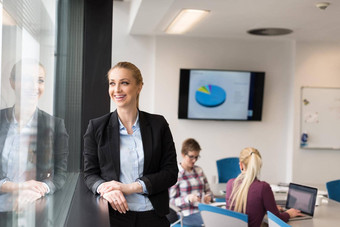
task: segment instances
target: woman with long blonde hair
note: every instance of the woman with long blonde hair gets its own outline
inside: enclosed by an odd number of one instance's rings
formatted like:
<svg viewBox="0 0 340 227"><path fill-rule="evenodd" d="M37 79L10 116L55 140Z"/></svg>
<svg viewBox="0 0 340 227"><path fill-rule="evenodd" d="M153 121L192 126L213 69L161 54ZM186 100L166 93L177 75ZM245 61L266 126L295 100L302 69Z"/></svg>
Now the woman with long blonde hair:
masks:
<svg viewBox="0 0 340 227"><path fill-rule="evenodd" d="M258 150L254 148L249 147L242 150L239 157L240 162L239 163L241 171L240 175L237 178L229 180L226 187L226 198L227 208L239 212L244 213L248 215L248 227L260 227L264 216L268 210L286 222L292 217L301 215L300 211L293 208L288 210L285 212L280 212L279 208L276 204L273 193L269 184L264 181L260 181L258 178L262 165L262 159Z"/></svg>

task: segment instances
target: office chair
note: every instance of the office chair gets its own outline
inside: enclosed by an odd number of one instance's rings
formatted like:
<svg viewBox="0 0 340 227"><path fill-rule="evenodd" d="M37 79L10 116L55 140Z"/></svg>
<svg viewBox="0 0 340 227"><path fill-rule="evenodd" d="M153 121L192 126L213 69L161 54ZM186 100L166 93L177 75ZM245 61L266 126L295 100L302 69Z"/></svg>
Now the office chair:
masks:
<svg viewBox="0 0 340 227"><path fill-rule="evenodd" d="M170 213L167 215L166 216L170 223L170 227L182 227L182 216L180 208L177 207L170 204L169 207Z"/></svg>
<svg viewBox="0 0 340 227"><path fill-rule="evenodd" d="M329 198L338 202L340 202L340 179L338 180L330 181L326 183L326 187L328 192L328 196Z"/></svg>
<svg viewBox="0 0 340 227"><path fill-rule="evenodd" d="M286 223L275 215L269 211L267 211L268 221L268 226L271 227L291 227L290 225Z"/></svg>
<svg viewBox="0 0 340 227"><path fill-rule="evenodd" d="M222 159L216 161L218 174L218 182L221 183L227 183L229 179L235 178L241 173L239 165L239 158L235 157L231 157Z"/></svg>
<svg viewBox="0 0 340 227"><path fill-rule="evenodd" d="M170 227L188 227L190 226L183 225L182 221L183 217L182 213L180 208L171 204L169 205L170 213L167 215L166 216L170 223Z"/></svg>
<svg viewBox="0 0 340 227"><path fill-rule="evenodd" d="M227 226L240 227L248 227L248 215L225 209L222 208L209 205L200 203L198 206L199 210L200 210L201 214L205 227Z"/></svg>

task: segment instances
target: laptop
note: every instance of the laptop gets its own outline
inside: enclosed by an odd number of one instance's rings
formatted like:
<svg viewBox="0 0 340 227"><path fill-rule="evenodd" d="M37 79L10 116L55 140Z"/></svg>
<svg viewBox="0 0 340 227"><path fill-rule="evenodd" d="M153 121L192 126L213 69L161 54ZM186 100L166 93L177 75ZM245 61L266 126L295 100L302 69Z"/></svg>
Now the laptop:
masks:
<svg viewBox="0 0 340 227"><path fill-rule="evenodd" d="M318 189L316 188L311 187L303 185L296 184L294 183L290 183L289 186L287 198L285 208L287 209L294 208L300 210L301 212L304 216L295 217L290 219L290 221L296 220L309 219L313 217L317 197L317 193Z"/></svg>

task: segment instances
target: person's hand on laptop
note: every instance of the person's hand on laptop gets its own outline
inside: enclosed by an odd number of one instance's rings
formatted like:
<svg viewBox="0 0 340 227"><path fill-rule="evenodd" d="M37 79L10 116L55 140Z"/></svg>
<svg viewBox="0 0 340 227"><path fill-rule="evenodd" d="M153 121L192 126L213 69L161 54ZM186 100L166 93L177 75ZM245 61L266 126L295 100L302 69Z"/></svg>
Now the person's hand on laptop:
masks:
<svg viewBox="0 0 340 227"><path fill-rule="evenodd" d="M301 211L294 208L291 208L286 211L289 215L290 217L291 218L299 216L303 216L305 215L301 213Z"/></svg>

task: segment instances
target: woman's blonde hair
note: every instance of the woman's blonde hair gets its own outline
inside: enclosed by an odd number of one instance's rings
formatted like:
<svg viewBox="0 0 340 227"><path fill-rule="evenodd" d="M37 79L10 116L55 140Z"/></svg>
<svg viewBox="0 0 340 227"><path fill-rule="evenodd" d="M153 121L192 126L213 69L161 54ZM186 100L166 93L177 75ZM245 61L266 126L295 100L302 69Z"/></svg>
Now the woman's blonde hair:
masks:
<svg viewBox="0 0 340 227"><path fill-rule="evenodd" d="M230 197L231 201L230 203L230 207L234 207L233 211L244 213L246 212L247 201L248 193L250 186L254 180L259 176L260 170L262 166L262 161L261 156L258 150L251 147L249 147L242 150L239 157L240 162L242 162L246 172L242 171L241 173L235 180L233 183L233 189Z"/></svg>
<svg viewBox="0 0 340 227"><path fill-rule="evenodd" d="M109 76L112 71L117 68L121 68L129 70L132 72L132 75L136 81L137 86L138 85L143 84L143 78L141 73L138 67L133 64L134 63L126 62L119 62L111 68L108 72L107 75L108 80L109 78ZM139 106L139 93L137 96L137 109Z"/></svg>

